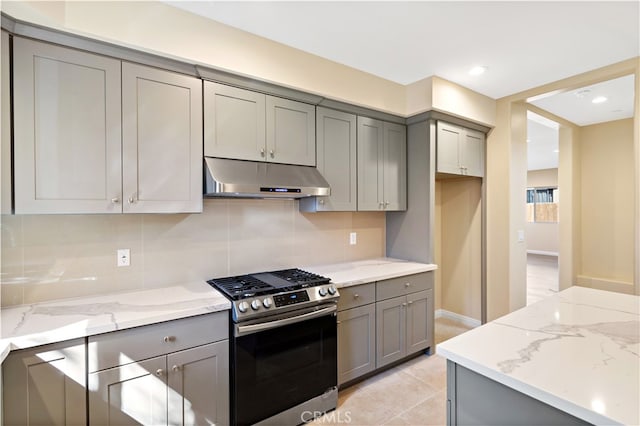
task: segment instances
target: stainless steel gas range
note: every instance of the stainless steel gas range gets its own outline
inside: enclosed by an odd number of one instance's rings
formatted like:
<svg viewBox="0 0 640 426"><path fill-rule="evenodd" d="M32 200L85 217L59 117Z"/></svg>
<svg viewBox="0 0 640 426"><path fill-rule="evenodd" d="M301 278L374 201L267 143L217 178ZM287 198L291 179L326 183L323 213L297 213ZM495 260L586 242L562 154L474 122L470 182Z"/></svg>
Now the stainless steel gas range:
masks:
<svg viewBox="0 0 640 426"><path fill-rule="evenodd" d="M214 279L207 282L232 301L230 342L231 418L233 424L244 425L255 424L298 425L337 407L337 339L336 312L339 293L327 278L298 269L288 269L240 276Z"/></svg>

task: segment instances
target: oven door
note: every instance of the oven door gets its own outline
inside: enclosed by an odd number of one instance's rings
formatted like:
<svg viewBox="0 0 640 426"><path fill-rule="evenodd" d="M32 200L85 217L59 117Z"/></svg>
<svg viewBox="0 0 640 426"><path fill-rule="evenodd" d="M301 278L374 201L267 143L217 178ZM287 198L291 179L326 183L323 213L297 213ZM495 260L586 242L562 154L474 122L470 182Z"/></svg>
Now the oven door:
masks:
<svg viewBox="0 0 640 426"><path fill-rule="evenodd" d="M234 424L245 425L256 423L311 399L322 395L328 390L337 386L337 346L336 305L332 304L289 313L286 317L271 319L266 322L235 326L232 348L232 419Z"/></svg>

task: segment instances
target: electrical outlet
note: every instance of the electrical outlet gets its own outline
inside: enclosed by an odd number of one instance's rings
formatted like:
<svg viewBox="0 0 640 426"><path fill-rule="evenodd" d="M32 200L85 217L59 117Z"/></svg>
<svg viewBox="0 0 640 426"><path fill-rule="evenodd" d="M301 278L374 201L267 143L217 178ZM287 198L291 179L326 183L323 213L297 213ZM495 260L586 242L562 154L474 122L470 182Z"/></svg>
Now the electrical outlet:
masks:
<svg viewBox="0 0 640 426"><path fill-rule="evenodd" d="M117 252L117 266L120 267L125 266L129 266L130 264L130 249L118 249Z"/></svg>
<svg viewBox="0 0 640 426"><path fill-rule="evenodd" d="M355 232L351 232L350 235L350 245L356 245L357 243L357 233Z"/></svg>

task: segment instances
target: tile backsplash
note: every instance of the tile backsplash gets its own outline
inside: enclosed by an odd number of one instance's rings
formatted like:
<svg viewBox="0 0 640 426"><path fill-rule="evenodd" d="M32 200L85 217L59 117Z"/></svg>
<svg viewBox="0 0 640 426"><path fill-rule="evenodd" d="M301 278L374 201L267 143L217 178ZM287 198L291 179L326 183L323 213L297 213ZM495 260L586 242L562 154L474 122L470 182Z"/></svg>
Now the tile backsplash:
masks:
<svg viewBox="0 0 640 426"><path fill-rule="evenodd" d="M63 298L175 285L184 282L274 269L348 261L385 256L385 215L381 212L345 212L299 213L297 200L276 200L205 199L203 214L41 215L1 215L2 246L1 259L1 306L17 305ZM131 266L116 267L116 249L130 248ZM357 245L349 245L349 232L357 232Z"/></svg>

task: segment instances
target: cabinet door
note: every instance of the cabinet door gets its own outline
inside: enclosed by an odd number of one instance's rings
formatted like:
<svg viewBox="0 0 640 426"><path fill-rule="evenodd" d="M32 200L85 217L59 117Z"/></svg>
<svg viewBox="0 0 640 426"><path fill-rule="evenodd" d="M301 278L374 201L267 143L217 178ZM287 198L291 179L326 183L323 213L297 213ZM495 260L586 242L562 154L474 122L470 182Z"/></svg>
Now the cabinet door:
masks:
<svg viewBox="0 0 640 426"><path fill-rule="evenodd" d="M202 83L199 79L153 68L123 62L122 67L123 155L123 192L124 198L123 211L131 213L157 213L202 212Z"/></svg>
<svg viewBox="0 0 640 426"><path fill-rule="evenodd" d="M167 424L166 356L162 356L143 361L131 363L117 367L89 374L89 425L160 425Z"/></svg>
<svg viewBox="0 0 640 426"><path fill-rule="evenodd" d="M484 167L485 135L481 132L468 129L465 129L463 137L461 140L461 147L460 151L461 155L461 166L463 169L463 174L471 176L482 177L484 176Z"/></svg>
<svg viewBox="0 0 640 426"><path fill-rule="evenodd" d="M357 210L356 161L356 116L351 114L318 107L317 112L317 168L330 185L331 191L331 197L317 197L317 211L353 211Z"/></svg>
<svg viewBox="0 0 640 426"><path fill-rule="evenodd" d="M11 162L11 96L10 73L10 45L9 34L2 30L0 51L1 57L0 63L1 69L1 85L0 92L2 95L0 100L1 104L0 108L1 118L0 131L1 129L0 150L0 210L0 214L11 214L12 209Z"/></svg>
<svg viewBox="0 0 640 426"><path fill-rule="evenodd" d="M384 137L384 166L383 170L384 182L384 206L385 210L406 210L407 172L406 166L407 162L406 155L406 127L398 124L385 122L383 125Z"/></svg>
<svg viewBox="0 0 640 426"><path fill-rule="evenodd" d="M453 174L461 174L459 156L460 142L462 138L463 128L439 121L437 125L436 166L437 172Z"/></svg>
<svg viewBox="0 0 640 426"><path fill-rule="evenodd" d="M121 95L120 62L114 59L16 37L14 41L14 114L15 212L23 214L52 213L98 213L121 212Z"/></svg>
<svg viewBox="0 0 640 426"><path fill-rule="evenodd" d="M383 159L384 155L383 148L383 122L369 118L363 117L357 117L357 123L358 127L357 132L357 139L358 183L357 187L358 195L358 210L362 211L371 210L381 210L383 207L383 192L384 188L383 165Z"/></svg>
<svg viewBox="0 0 640 426"><path fill-rule="evenodd" d="M260 161L266 159L265 126L265 95L258 93L225 85L204 81L204 148L205 156Z"/></svg>
<svg viewBox="0 0 640 426"><path fill-rule="evenodd" d="M316 166L315 119L315 106L303 103L270 96L266 96L266 129L267 161L280 163Z"/></svg>
<svg viewBox="0 0 640 426"><path fill-rule="evenodd" d="M403 296L376 303L376 322L377 326L376 341L376 367L378 368L390 363L402 359L406 354L406 297Z"/></svg>
<svg viewBox="0 0 640 426"><path fill-rule="evenodd" d="M202 346L168 355L167 364L169 369L168 382L168 409L170 425L197 425L213 424L222 425L229 424L229 340L224 340L219 342Z"/></svg>
<svg viewBox="0 0 640 426"><path fill-rule="evenodd" d="M376 310L375 303L339 312L337 316L338 326L338 385L356 378L375 369L376 365L375 358L376 354L375 345L375 320Z"/></svg>
<svg viewBox="0 0 640 426"><path fill-rule="evenodd" d="M418 352L432 346L433 338L433 303L432 290L426 290L407 295L407 327L406 331L407 347L407 354Z"/></svg>
<svg viewBox="0 0 640 426"><path fill-rule="evenodd" d="M3 422L8 425L86 425L86 380L85 347L83 339L12 352L3 363Z"/></svg>

